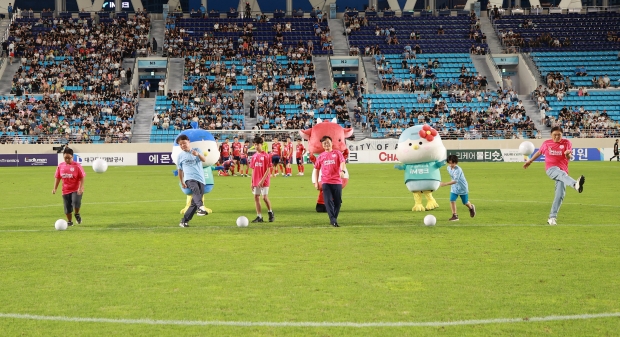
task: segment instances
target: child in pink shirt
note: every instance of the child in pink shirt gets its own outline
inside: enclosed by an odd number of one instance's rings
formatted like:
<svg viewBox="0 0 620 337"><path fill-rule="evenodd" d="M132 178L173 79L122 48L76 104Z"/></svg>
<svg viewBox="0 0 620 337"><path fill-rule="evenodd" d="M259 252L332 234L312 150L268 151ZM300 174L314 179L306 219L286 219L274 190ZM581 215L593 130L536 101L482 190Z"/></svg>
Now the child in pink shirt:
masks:
<svg viewBox="0 0 620 337"><path fill-rule="evenodd" d="M337 221L342 201L342 179L346 171L345 162L345 158L341 152L333 149L332 139L328 136L324 136L320 140L325 151L319 155L315 162L315 169L314 173L315 188L318 190L322 189L324 197L326 209L330 219L330 224L334 227L339 227ZM319 182L318 172L322 174Z"/></svg>
<svg viewBox="0 0 620 337"><path fill-rule="evenodd" d="M75 217L78 224L82 223L80 212L82 197L84 190L84 179L86 175L81 165L73 160L74 151L66 146L63 152L64 161L58 165L55 175L55 181L52 193L55 194L59 184L62 180L62 195L64 207L64 212L67 218L67 222L68 226L73 226L72 215L75 210Z"/></svg>
<svg viewBox="0 0 620 337"><path fill-rule="evenodd" d="M551 128L551 140L545 140L538 151L523 165L526 170L533 161L541 155L545 155L545 167L546 173L551 179L555 180L555 195L548 221L548 225L557 225L557 215L561 205L565 196L567 186L572 187L580 193L582 193L585 181L585 177L581 175L578 181L572 178L568 174L568 165L572 152L572 145L570 141L562 138L562 128L558 126Z"/></svg>
<svg viewBox="0 0 620 337"><path fill-rule="evenodd" d="M272 161L270 155L263 150L263 141L262 137L257 136L253 141L256 152L251 159L250 166L253 170L252 172L251 187L254 197L257 214L257 216L251 223L261 223L263 222L260 198L261 194L268 209L269 222L273 222L275 218L268 195L270 180L270 173L272 166Z"/></svg>

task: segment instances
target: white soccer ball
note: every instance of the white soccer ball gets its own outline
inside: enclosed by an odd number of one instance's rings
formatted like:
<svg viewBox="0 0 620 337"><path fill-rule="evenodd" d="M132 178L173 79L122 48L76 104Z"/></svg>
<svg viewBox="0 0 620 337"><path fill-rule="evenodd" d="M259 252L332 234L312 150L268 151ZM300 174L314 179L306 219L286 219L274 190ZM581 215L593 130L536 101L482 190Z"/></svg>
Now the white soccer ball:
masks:
<svg viewBox="0 0 620 337"><path fill-rule="evenodd" d="M535 150L535 147L533 143L529 141L525 141L521 143L519 147L519 152L524 155L528 156L532 154Z"/></svg>
<svg viewBox="0 0 620 337"><path fill-rule="evenodd" d="M426 215L424 218L424 224L427 226L433 226L435 225L437 221L435 216L431 215Z"/></svg>
<svg viewBox="0 0 620 337"><path fill-rule="evenodd" d="M108 165L106 161L102 159L95 159L97 160L93 161L92 167L95 172L98 173L103 173L107 171Z"/></svg>
<svg viewBox="0 0 620 337"><path fill-rule="evenodd" d="M55 229L58 230L65 230L68 228L68 224L67 221L63 220L64 219L60 219L55 222Z"/></svg>
<svg viewBox="0 0 620 337"><path fill-rule="evenodd" d="M248 218L244 216L241 216L237 218L236 223L238 227L248 227L249 223L249 222Z"/></svg>

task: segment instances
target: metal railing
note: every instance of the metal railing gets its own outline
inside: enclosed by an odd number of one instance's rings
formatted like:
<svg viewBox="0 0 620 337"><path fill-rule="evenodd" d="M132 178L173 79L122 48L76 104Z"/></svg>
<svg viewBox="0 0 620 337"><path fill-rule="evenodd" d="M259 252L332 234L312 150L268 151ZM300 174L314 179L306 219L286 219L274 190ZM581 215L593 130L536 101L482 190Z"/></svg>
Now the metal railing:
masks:
<svg viewBox="0 0 620 337"><path fill-rule="evenodd" d="M498 66L493 58L492 54L489 49L489 51L487 54L487 58L490 62L494 69L494 78L495 82L500 82L498 83L502 84L502 76Z"/></svg>

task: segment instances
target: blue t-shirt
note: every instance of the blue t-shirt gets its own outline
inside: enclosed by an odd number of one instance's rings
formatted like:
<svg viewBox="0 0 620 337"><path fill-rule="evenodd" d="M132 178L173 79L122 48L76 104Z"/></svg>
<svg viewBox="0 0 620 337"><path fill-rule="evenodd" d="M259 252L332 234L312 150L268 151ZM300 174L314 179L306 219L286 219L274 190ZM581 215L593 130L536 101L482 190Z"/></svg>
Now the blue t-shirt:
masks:
<svg viewBox="0 0 620 337"><path fill-rule="evenodd" d="M191 150L195 150L199 152L201 151L195 147L188 152L183 151L179 154L177 162L177 168L183 171L184 175L184 182L187 182L189 180L194 180L205 184L205 180L204 173L201 161L199 157L191 154Z"/></svg>
<svg viewBox="0 0 620 337"><path fill-rule="evenodd" d="M458 165L453 169L448 165L447 168L449 174L452 180L456 182L455 184L451 185L451 193L459 195L463 195L468 194L468 184L462 169Z"/></svg>

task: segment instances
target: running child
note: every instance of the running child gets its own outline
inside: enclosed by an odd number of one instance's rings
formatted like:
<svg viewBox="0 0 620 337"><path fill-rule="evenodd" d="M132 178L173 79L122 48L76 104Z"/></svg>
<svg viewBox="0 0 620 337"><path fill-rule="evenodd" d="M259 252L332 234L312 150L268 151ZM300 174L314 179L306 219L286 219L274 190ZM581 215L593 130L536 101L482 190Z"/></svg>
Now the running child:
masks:
<svg viewBox="0 0 620 337"><path fill-rule="evenodd" d="M451 209L453 214L449 221L459 221L457 213L456 200L460 197L463 204L468 207L470 213L470 217L474 218L476 214L475 207L468 199L468 183L464 175L463 171L458 165L458 157L455 155L449 155L447 159L448 166L447 167L448 172L452 180L449 182L441 182L439 187L449 186L451 185L450 201Z"/></svg>

